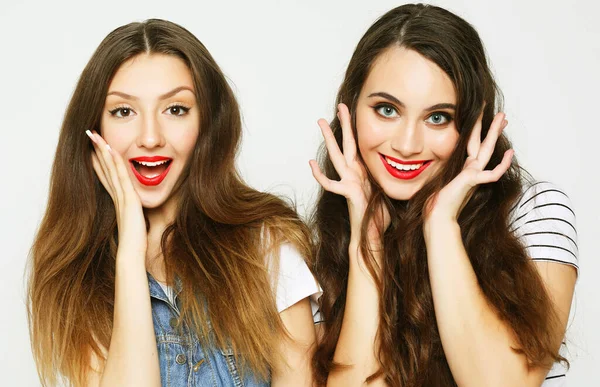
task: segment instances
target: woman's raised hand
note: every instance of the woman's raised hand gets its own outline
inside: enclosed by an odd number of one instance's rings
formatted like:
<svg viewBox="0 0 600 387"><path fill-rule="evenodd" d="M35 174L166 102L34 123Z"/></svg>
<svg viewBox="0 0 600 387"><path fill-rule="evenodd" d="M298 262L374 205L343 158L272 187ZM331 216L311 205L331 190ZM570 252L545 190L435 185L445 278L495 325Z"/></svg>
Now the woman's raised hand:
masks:
<svg viewBox="0 0 600 387"><path fill-rule="evenodd" d="M481 142L482 115L478 120L471 133L467 147L467 157L462 171L448 184L428 201L425 213L426 219L430 219L433 214L444 216L453 220L457 219L462 209L469 199L476 186L498 181L505 172L509 169L514 152L511 148L505 152L502 161L492 170L485 170L485 166L489 163L499 137L507 124L504 113L498 113L494 118L485 139Z"/></svg>
<svg viewBox="0 0 600 387"><path fill-rule="evenodd" d="M113 150L99 134L88 130L86 133L93 142L94 150L91 155L93 167L100 181L111 197L115 206L119 241L119 249L126 247L128 252L135 253L145 259L145 255L147 247L147 231L141 201L131 182L125 162L119 153Z"/></svg>
<svg viewBox="0 0 600 387"><path fill-rule="evenodd" d="M340 178L339 181L329 179L320 169L316 160L309 160L313 175L319 184L327 191L344 196L347 200L352 231L359 232L371 193L370 185L365 168L359 158L351 124L351 118L349 108L341 102L338 106L337 116L341 124L343 139L343 153L339 147L332 131L326 120L320 119L318 123L321 129L329 156ZM381 205L382 215L376 219L383 219L383 229L389 225L389 214L385 208ZM370 226L369 231L377 231Z"/></svg>

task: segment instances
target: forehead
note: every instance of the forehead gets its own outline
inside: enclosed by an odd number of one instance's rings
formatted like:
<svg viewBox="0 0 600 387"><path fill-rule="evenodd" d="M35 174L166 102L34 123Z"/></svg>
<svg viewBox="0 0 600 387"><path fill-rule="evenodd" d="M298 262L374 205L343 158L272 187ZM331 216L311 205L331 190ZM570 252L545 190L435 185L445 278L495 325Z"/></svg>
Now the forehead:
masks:
<svg viewBox="0 0 600 387"><path fill-rule="evenodd" d="M364 85L362 94L367 95L376 92L386 92L396 97L407 106L421 107L425 105L430 106L440 103L456 103L456 93L453 83L444 71L434 63L415 51L401 47L394 46L384 51L375 61Z"/></svg>
<svg viewBox="0 0 600 387"><path fill-rule="evenodd" d="M156 54L141 54L128 60L121 65L113 78L109 87L109 92L114 91L119 91L141 97L160 95L176 87L183 86L187 86L193 89L193 81L191 73L184 61L178 57L172 55Z"/></svg>

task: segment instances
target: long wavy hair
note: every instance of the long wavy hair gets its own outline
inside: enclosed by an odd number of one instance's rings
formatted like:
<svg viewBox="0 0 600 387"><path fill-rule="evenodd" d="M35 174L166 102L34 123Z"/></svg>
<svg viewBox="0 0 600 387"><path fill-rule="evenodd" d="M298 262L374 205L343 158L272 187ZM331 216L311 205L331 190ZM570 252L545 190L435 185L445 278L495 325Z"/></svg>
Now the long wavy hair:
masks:
<svg viewBox="0 0 600 387"><path fill-rule="evenodd" d="M192 75L200 113L200 131L194 150L176 186L178 203L176 218L163 234L161 242L169 284L177 277L183 285L181 293L183 321L201 333L200 337L212 337L219 347L230 345L243 367L250 367L256 375L266 379L279 354L276 342L284 330L276 308L272 282L266 267L277 267L278 246L285 241L291 243L309 260L310 252L309 232L290 205L273 195L256 191L243 182L235 167L235 159L241 137L241 119L238 104L222 72L203 44L190 32L174 23L152 19L141 23L132 23L115 29L100 44L81 75L64 117L52 170L48 205L31 250L28 291L28 311L32 348L41 381L45 385L53 385L62 380L71 385L81 385L89 368L92 351L102 360L102 347L109 348L113 318L117 227L113 202L94 173L90 158L91 146L84 130L95 129L101 133L100 119L109 85L118 68L128 59L145 54L163 54L176 56L186 63ZM265 257L272 257L268 264Z"/></svg>
<svg viewBox="0 0 600 387"><path fill-rule="evenodd" d="M356 106L359 95L374 62L384 51L392 47L402 47L413 50L438 65L453 82L457 96L456 122L459 138L453 153L444 168L408 201L399 201L388 198L370 175L372 193L362 227L361 251L371 272L376 280L380 295L380 321L377 334L378 352L381 369L367 380L382 376L391 386L455 386L442 346L437 326L429 277L427 255L423 233L423 209L427 199L459 174L467 156L467 143L473 127L483 109L483 126L481 138L485 138L496 111L501 110L502 98L487 63L484 47L475 29L461 18L439 7L419 4L400 6L386 13L371 26L357 45L336 98L349 106L356 138ZM556 326L556 313L537 271L527 256L524 247L509 230L509 220L512 207L520 195L524 180L527 176L513 159L512 167L497 182L478 187L458 219L464 244L483 293L500 317L514 332L518 345L514 350L525 355L531 366L550 366L549 360L566 360L557 353L552 335ZM324 334L315 354L313 363L318 383L325 384L329 372L338 365L332 362L341 327L345 305L349 265L350 225L346 198L321 190L313 216L315 272L323 290L320 308L324 322ZM392 222L383 235L384 246L381 275L376 275L372 253L368 250L365 230L380 203L389 210ZM329 179L340 180L324 146L320 148L320 166ZM509 140L501 134L488 167L492 168L500 162L505 151L511 148ZM339 120L335 117L330 123L338 144L342 149L342 132Z"/></svg>

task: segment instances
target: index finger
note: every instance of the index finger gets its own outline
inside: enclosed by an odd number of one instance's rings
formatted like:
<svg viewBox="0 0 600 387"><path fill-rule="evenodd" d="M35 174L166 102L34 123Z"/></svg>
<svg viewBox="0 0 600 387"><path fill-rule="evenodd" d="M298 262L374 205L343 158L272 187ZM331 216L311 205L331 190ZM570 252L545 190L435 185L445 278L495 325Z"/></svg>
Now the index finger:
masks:
<svg viewBox="0 0 600 387"><path fill-rule="evenodd" d="M342 129L343 139L343 153L347 160L353 160L356 155L356 145L354 136L352 128L351 117L348 107L344 103L340 103L338 106L340 124Z"/></svg>
<svg viewBox="0 0 600 387"><path fill-rule="evenodd" d="M477 157L481 144L481 135L483 112L483 108L471 133L467 146L467 153L468 157L473 158Z"/></svg>
<svg viewBox="0 0 600 387"><path fill-rule="evenodd" d="M321 130L325 143L326 148L330 159L339 175L342 177L347 163L342 152L339 147L334 135L329 125L325 119L319 119L318 124Z"/></svg>
<svg viewBox="0 0 600 387"><path fill-rule="evenodd" d="M495 148L496 143L505 126L504 113L498 113L494 118L486 136L486 137L482 143L477 157L486 165L489 161L492 155Z"/></svg>

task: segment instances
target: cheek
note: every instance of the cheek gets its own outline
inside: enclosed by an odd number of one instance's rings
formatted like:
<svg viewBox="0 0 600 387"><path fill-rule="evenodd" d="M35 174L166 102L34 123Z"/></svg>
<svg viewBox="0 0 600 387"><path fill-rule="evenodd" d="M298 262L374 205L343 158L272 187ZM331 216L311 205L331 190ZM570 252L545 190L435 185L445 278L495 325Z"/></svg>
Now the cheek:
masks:
<svg viewBox="0 0 600 387"><path fill-rule="evenodd" d="M387 128L375 117L371 114L365 114L365 112L358 111L356 121L357 129L358 145L362 155L365 157L367 152L377 147L386 141L389 135L389 128Z"/></svg>
<svg viewBox="0 0 600 387"><path fill-rule="evenodd" d="M176 152L183 156L188 156L193 150L199 134L199 130L191 128L187 128L183 130L175 131L170 132L167 141L170 144L176 149Z"/></svg>
<svg viewBox="0 0 600 387"><path fill-rule="evenodd" d="M459 136L458 132L453 128L447 128L447 130L436 132L431 132L428 141L429 147L432 153L439 159L444 161L449 159L457 143Z"/></svg>
<svg viewBox="0 0 600 387"><path fill-rule="evenodd" d="M103 138L113 149L117 150L120 154L125 154L131 145L134 144L136 139L134 130L128 130L120 125L112 124L103 119L100 127L101 133L100 133Z"/></svg>

